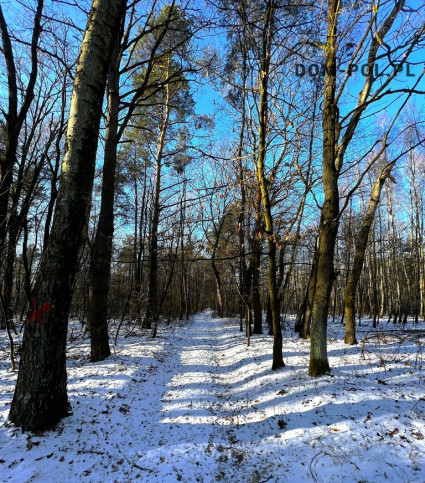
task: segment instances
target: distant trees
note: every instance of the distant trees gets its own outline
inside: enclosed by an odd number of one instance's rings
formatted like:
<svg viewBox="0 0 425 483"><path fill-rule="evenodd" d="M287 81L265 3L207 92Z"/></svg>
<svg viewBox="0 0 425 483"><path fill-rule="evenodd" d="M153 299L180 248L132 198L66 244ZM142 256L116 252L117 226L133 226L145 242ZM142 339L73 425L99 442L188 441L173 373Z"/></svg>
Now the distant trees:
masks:
<svg viewBox="0 0 425 483"><path fill-rule="evenodd" d="M227 19L231 15L235 22L230 26L226 25L232 48L227 55L224 73L221 78L228 91L227 99L231 107L237 114L238 136L234 162L237 166L241 200L239 219L237 227L239 235L239 248L241 259L239 270L239 292L249 326L253 310L254 333L262 333L262 306L267 307L268 317L275 338L273 368L283 367L279 306L278 281L283 282L284 263L278 267L276 257L280 242L278 230L282 229L283 221L276 223L275 218L287 209L283 202L277 207L276 199L283 194L291 176L287 159L291 137L290 96L283 86L287 80L277 67L288 54L288 40L291 30L285 23L285 18L292 16L277 2L234 2L222 3L223 17ZM261 254L263 241L267 243L268 265L268 297L262 304L260 294ZM249 257L245 254L249 249Z"/></svg>
<svg viewBox="0 0 425 483"><path fill-rule="evenodd" d="M188 160L180 150L185 146L178 146L178 134L183 132L182 126L186 124L193 108L193 102L185 75L185 71L177 55L188 51L188 43L192 34L188 20L184 18L184 13L176 7L171 6L164 9L155 21L160 25L166 17L167 21L162 28L165 33L160 30L155 34L154 39L163 37L151 74L162 86L155 92L150 93L149 100L150 106L140 106L138 114L139 124L138 128L150 130L151 134L156 133L157 140L154 157L155 175L152 209L152 221L150 229L149 257L148 296L144 324L145 328L156 328L159 316L158 273L158 236L161 210L162 170L164 165L174 165L175 170L183 170Z"/></svg>
<svg viewBox="0 0 425 483"><path fill-rule="evenodd" d="M30 53L30 67L26 84L22 85L23 72L17 69L14 51L8 25L4 16L3 9L0 4L0 28L2 43L2 53L7 71L7 81L8 101L7 110L3 111L5 120L3 127L4 145L4 150L0 158L0 259L6 247L6 241L9 229L9 242L7 262L1 264L6 272L2 278L2 310L0 314L0 324L4 327L12 322L13 317L11 307L11 285L13 281L13 267L15 260L15 249L19 232L23 229L19 219L26 216L19 217L16 212L20 198L19 192L16 194L13 202L14 210L11 212L10 203L14 181L19 190L22 190L24 174L27 168L22 159L18 160L19 139L35 96L35 88L38 72L38 54L39 42L42 29L42 15L44 4L43 0L38 0L32 30ZM35 135L36 127L33 123L31 137ZM37 175L32 179L37 182Z"/></svg>
<svg viewBox="0 0 425 483"><path fill-rule="evenodd" d="M115 49L109 74L108 89L108 119L104 158L101 206L96 234L91 250L91 261L89 274L88 327L91 332L92 350L92 361L101 360L109 355L107 323L107 301L112 252L112 240L114 228L114 219L117 152L124 136L127 143L135 136L138 143L151 144L147 137L137 135L137 131L144 130L152 134L158 125L159 132L156 157L156 177L149 248L149 291L145 326L151 328L158 318L159 305L157 283L157 253L161 182L161 170L167 149L166 142L170 139L168 133L174 123L175 112L189 111L191 100L187 97L188 87L182 88L185 83L180 67L176 64L174 48L184 52L191 35L187 22L182 18L183 12L172 2L155 17L154 12L148 14L145 26L132 36L132 29L136 28L135 18L137 14L133 4L129 23L124 36ZM129 73L132 77L132 85L120 85L121 79L125 79ZM143 194L142 211L141 216L143 220L146 202L146 185ZM141 284L139 279L135 284L137 292L140 292ZM137 272L140 279L141 264L139 258ZM179 93L186 90L186 99ZM137 126L131 130L127 127L131 124ZM130 98L130 103L124 102L124 98ZM149 165L150 159L145 158L144 162ZM145 154L151 148L145 147Z"/></svg>
<svg viewBox="0 0 425 483"><path fill-rule="evenodd" d="M345 344L353 344L357 343L355 332L355 299L357 287L363 267L364 259L370 231L373 223L377 207L379 203L381 194L385 181L389 178L395 181L391 174L395 161L393 161L382 168L374 185L371 191L369 204L365 215L362 221L361 227L357 236L354 257L351 269L348 277L345 291L344 306L344 313L346 322L345 331Z"/></svg>

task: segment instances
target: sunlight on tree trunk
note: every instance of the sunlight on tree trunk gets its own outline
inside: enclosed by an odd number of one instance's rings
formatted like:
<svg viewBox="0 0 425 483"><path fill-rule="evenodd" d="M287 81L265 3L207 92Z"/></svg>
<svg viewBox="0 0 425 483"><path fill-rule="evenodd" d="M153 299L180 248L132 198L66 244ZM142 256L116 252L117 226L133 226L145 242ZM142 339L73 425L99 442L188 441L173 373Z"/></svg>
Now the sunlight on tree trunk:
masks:
<svg viewBox="0 0 425 483"><path fill-rule="evenodd" d="M267 238L268 250L268 284L274 341L273 346L273 358L272 369L275 370L284 367L282 352L282 336L279 313L277 288L276 281L276 236L274 233L273 220L271 208L270 197L265 176L266 146L266 139L268 107L268 85L271 49L271 44L273 36L273 26L274 6L268 4L266 8L263 38L260 86L259 134L259 149L257 167L257 172L261 193L262 202L264 211L265 230Z"/></svg>
<svg viewBox="0 0 425 483"><path fill-rule="evenodd" d="M335 242L338 229L339 202L338 181L338 171L335 164L337 139L336 134L337 113L335 104L337 49L337 19L340 7L340 0L329 0L328 7L328 23L327 38L325 46L325 62L326 72L322 127L323 133L323 175L324 201L319 229L318 258L316 280L312 310L311 331L311 344L309 370L309 374L314 377L324 374L330 370L327 356L327 321L330 296L334 279L334 254Z"/></svg>
<svg viewBox="0 0 425 483"><path fill-rule="evenodd" d="M103 360L110 355L108 331L108 299L111 263L113 244L114 221L115 182L117 160L118 138L119 96L119 62L120 40L122 27L116 36L109 69L107 86L108 106L108 114L105 139L101 204L98 225L90 256L90 265L88 279L89 289L87 314L87 326L91 336L91 363Z"/></svg>
<svg viewBox="0 0 425 483"><path fill-rule="evenodd" d="M66 140L66 149L62 166L62 176L50 240L33 293L33 307L25 328L21 360L17 382L9 416L11 421L24 430L36 431L52 428L60 419L68 414L69 406L67 393L66 352L67 329L72 287L78 265L78 257L87 227L94 173L98 136L108 65L114 39L124 11L125 1L105 0L95 0L90 13L82 44L75 77Z"/></svg>
<svg viewBox="0 0 425 483"><path fill-rule="evenodd" d="M347 282L345 294L345 343L352 345L357 343L356 337L355 320L355 303L357 286L359 281L363 266L370 231L374 220L377 207L379 203L381 192L386 179L391 176L391 171L395 163L394 162L383 168L378 178L373 187L367 212L363 220L361 228L357 238L356 246L353 264Z"/></svg>

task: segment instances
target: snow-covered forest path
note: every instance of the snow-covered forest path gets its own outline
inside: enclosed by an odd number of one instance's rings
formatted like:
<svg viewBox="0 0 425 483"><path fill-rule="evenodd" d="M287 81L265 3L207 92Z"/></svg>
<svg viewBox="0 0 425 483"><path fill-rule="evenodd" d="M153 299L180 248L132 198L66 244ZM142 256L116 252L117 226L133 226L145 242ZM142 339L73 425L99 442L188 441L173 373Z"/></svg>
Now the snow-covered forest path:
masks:
<svg viewBox="0 0 425 483"><path fill-rule="evenodd" d="M254 337L249 349L235 319L215 319L209 310L192 318L190 322L161 326L157 339L133 332L122 333L113 355L105 361L94 364L88 363L88 341L81 340L78 324L71 325L68 354L69 394L74 414L62 421L54 431L38 434L23 434L6 421L16 375L8 371L6 339L0 339L0 480L7 482L106 482L213 482L217 481L246 483L273 482L423 482L425 459L425 409L423 367L421 342L384 347L366 346L365 357L361 357L359 347L345 346L340 340L330 339L330 359L333 375L315 380L307 376L309 343L287 333L284 340L286 368L276 372L270 370L272 337L266 335Z"/></svg>

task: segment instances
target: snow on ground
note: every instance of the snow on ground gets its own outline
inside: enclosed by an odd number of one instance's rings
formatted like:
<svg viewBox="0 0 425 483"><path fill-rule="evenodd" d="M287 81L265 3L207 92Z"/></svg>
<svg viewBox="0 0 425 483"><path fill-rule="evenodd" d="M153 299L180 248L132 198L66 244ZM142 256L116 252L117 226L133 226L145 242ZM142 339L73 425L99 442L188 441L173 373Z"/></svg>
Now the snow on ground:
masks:
<svg viewBox="0 0 425 483"><path fill-rule="evenodd" d="M253 336L249 349L235 319L215 319L209 310L186 322L160 326L159 336L155 339L135 328L129 335L123 329L113 355L105 361L93 364L88 362L89 342L83 339L78 323L71 324L68 358L68 388L73 414L59 423L55 430L39 434L22 432L7 421L16 375L10 371L7 335L0 333L0 481L9 482L211 482L215 481L252 483L267 482L425 482L425 382L423 352L425 338L411 332L368 338L363 346L346 346L341 342L342 328L337 324L330 326L328 345L332 375L312 380L307 374L309 342L298 339L288 328L284 337L285 369L271 372L272 339L269 335ZM371 326L363 325L359 339L371 336ZM393 324L380 323L380 330L401 329Z"/></svg>

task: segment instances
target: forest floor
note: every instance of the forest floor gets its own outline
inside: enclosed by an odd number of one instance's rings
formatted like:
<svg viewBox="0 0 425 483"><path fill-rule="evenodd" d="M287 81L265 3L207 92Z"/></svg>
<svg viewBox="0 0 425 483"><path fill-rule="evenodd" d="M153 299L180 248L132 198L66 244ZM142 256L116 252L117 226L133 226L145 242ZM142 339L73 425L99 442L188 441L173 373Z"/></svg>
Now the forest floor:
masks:
<svg viewBox="0 0 425 483"><path fill-rule="evenodd" d="M137 328L123 328L112 355L102 363L89 363L89 340L83 338L79 322L70 323L68 354L68 388L73 414L61 421L55 430L39 433L22 433L7 421L16 375L10 369L8 340L6 334L0 333L0 481L5 482L217 482L257 483L262 482L425 482L425 384L424 323L418 325L422 332L402 332L401 327L381 322L378 335L367 323L360 327L359 340L366 338L364 345L346 346L341 340L343 329L337 324L330 324L328 347L332 374L315 380L307 376L309 341L300 340L288 327L284 334L284 357L286 368L271 372L272 337L253 335L249 349L235 319L216 319L208 310L184 323L161 325L156 339Z"/></svg>

